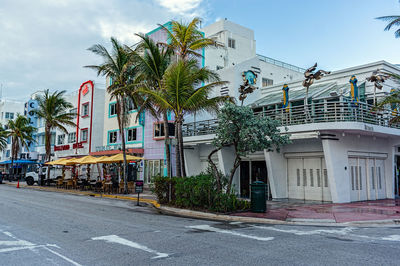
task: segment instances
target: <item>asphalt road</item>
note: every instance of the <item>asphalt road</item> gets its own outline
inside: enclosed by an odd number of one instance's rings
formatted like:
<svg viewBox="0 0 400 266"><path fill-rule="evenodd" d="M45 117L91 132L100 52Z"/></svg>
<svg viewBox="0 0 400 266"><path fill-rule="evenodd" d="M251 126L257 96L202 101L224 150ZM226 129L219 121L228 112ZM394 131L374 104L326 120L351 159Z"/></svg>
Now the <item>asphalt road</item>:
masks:
<svg viewBox="0 0 400 266"><path fill-rule="evenodd" d="M366 228L263 225L236 223L228 223L182 218L162 215L147 207L138 207L132 202L104 199L25 189L19 189L0 184L0 265L187 265L297 265L400 265L400 228Z"/></svg>

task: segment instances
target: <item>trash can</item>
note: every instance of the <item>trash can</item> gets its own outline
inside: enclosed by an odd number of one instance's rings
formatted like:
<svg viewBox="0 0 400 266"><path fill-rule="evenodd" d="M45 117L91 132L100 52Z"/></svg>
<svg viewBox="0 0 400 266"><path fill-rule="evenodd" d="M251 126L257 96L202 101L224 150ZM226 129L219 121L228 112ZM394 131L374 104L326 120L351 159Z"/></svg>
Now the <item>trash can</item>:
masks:
<svg viewBox="0 0 400 266"><path fill-rule="evenodd" d="M256 181L251 184L251 211L253 212L262 213L266 212L267 207L266 204L266 184L260 181Z"/></svg>

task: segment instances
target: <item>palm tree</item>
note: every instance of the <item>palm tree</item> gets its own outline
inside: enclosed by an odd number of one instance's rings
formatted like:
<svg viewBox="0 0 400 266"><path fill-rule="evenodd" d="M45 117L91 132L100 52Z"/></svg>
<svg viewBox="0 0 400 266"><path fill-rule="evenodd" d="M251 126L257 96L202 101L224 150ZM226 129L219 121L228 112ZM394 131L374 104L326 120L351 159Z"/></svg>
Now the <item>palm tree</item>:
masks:
<svg viewBox="0 0 400 266"><path fill-rule="evenodd" d="M157 44L150 38L147 35L135 34L142 39L141 41L137 46L135 50L130 50L134 57L137 64L138 74L137 82L139 87L144 87L153 90L158 91L162 90L162 80L165 72L170 64L173 53L173 50L168 47L163 47ZM170 149L169 126L167 112L166 110L162 110L164 128L165 144L167 167L167 173L168 177L171 177L171 160ZM147 100L151 103L152 98L148 96ZM140 108L143 109L144 105ZM152 106L156 106L153 103Z"/></svg>
<svg viewBox="0 0 400 266"><path fill-rule="evenodd" d="M392 15L390 16L384 16L376 18L377 19L389 22L386 26L384 30L387 31L391 30L392 27L397 27L399 28L395 30L395 38L400 38L400 16L398 15Z"/></svg>
<svg viewBox="0 0 400 266"><path fill-rule="evenodd" d="M226 97L220 96L212 98L207 98L213 88L228 83L220 80L218 74L206 68L198 68L196 60L190 60L186 61L180 60L171 65L167 70L163 78L163 90L157 91L142 87L141 91L154 98L161 110L169 110L173 112L175 116L176 137L177 141L176 152L176 166L177 176L186 176L184 157L182 129L182 124L184 119L184 115L200 111L208 111L213 112L217 111L220 104L230 99L230 97Z"/></svg>
<svg viewBox="0 0 400 266"><path fill-rule="evenodd" d="M4 127L0 125L0 151L2 151L7 147L8 141L7 143L8 135L6 129L4 129Z"/></svg>
<svg viewBox="0 0 400 266"><path fill-rule="evenodd" d="M21 147L25 147L29 151L29 147L28 143L35 141L32 135L36 128L29 125L29 120L24 116L18 114L15 120L9 120L7 124L8 130L4 134L11 139L12 146L11 151L11 168L13 169L14 160L17 160L19 151Z"/></svg>
<svg viewBox="0 0 400 266"><path fill-rule="evenodd" d="M56 91L50 94L49 90L45 90L42 95L38 95L36 99L38 103L38 107L33 110L37 117L44 120L45 130L45 146L46 156L45 160L50 162L51 156L51 132L58 129L68 135L68 132L65 126L71 126L76 127L76 124L72 121L76 118L76 113L71 113L69 110L74 106L64 98L66 91ZM48 168L49 173L50 168Z"/></svg>
<svg viewBox="0 0 400 266"><path fill-rule="evenodd" d="M160 26L167 32L168 36L169 43L163 43L163 45L171 48L178 54L180 59L185 60L189 59L189 57L203 57L198 51L201 49L214 46L214 47L221 46L214 40L210 38L205 38L203 33L199 31L200 18L194 18L191 22L187 24L182 22L172 21L172 25L171 30L161 24Z"/></svg>
<svg viewBox="0 0 400 266"><path fill-rule="evenodd" d="M84 66L96 70L98 75L101 75L110 78L112 82L107 88L107 92L110 94L111 98L116 100L116 109L118 125L122 143L122 148L124 160L123 167L124 193L127 193L127 168L126 153L125 128L129 120L129 114L127 106L127 100L128 98L132 99L135 106L136 107L142 103L138 94L132 93L133 86L136 75L136 68L133 62L133 55L126 47L119 43L113 36L111 39L112 49L111 53L103 46L99 44L94 45L88 49L90 51L103 58L103 62L99 65L94 65Z"/></svg>
<svg viewBox="0 0 400 266"><path fill-rule="evenodd" d="M379 110L384 108L389 105L392 110L392 114L393 116L389 122L391 124L396 124L400 123L400 107L399 109L400 103L400 91L398 88L397 90L393 90L390 94L385 97L377 104L375 109ZM391 80L400 85L400 75L395 74L391 73L383 73L386 74L390 77Z"/></svg>

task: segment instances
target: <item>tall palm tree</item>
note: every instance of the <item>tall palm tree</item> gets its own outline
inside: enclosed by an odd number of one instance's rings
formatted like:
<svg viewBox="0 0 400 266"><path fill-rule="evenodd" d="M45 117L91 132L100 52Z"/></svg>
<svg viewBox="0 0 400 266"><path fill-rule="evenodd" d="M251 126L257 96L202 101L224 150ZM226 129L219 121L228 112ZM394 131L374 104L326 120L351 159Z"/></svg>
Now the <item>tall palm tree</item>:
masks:
<svg viewBox="0 0 400 266"><path fill-rule="evenodd" d="M0 127L0 151L2 151L7 147L8 141L7 143L8 135L7 131L1 124Z"/></svg>
<svg viewBox="0 0 400 266"><path fill-rule="evenodd" d="M163 110L169 110L173 112L175 116L176 137L177 141L176 152L176 166L177 176L186 176L183 145L182 125L185 114L190 114L201 111L208 111L213 112L217 111L220 104L230 99L230 97L219 96L211 98L207 97L214 87L223 85L228 82L220 81L218 74L206 68L198 68L196 60L190 60L186 61L180 60L171 65L167 70L163 78L163 90L157 91L146 88L140 90L154 98L158 105Z"/></svg>
<svg viewBox="0 0 400 266"><path fill-rule="evenodd" d="M9 120L7 124L8 129L5 133L7 137L11 138L12 147L11 150L11 167L13 170L13 165L15 160L17 160L19 151L21 147L25 147L29 151L29 147L28 143L35 141L32 135L36 129L30 125L29 120L24 116L18 114L15 120Z"/></svg>
<svg viewBox="0 0 400 266"><path fill-rule="evenodd" d="M58 129L68 135L68 132L65 126L71 126L75 127L77 125L72 121L76 118L76 113L71 113L69 110L74 107L71 103L66 100L64 96L67 91L56 91L51 94L47 88L42 94L37 96L38 107L33 110L37 117L43 119L45 127L45 146L46 156L45 160L50 162L51 156L51 132Z"/></svg>
<svg viewBox="0 0 400 266"><path fill-rule="evenodd" d="M172 25L171 30L164 26L160 25L167 33L169 42L167 43L163 43L164 46L167 46L174 50L178 55L180 59L185 60L189 59L191 57L202 57L202 54L198 52L201 49L214 46L214 47L221 46L216 41L210 38L205 38L203 33L199 30L200 18L195 18L189 23L185 23L176 21L172 21Z"/></svg>
<svg viewBox="0 0 400 266"><path fill-rule="evenodd" d="M136 107L141 104L138 94L132 93L132 90L137 71L134 63L133 62L133 55L127 48L127 47L118 42L118 40L112 37L111 39L112 49L110 53L104 46L98 44L94 45L88 49L88 50L101 57L102 57L103 61L100 65L90 65L85 67L96 70L98 75L101 75L110 78L112 82L107 88L107 92L110 94L111 98L116 100L116 109L118 125L121 138L123 155L124 160L123 167L124 193L127 193L127 168L126 153L125 130L127 124L129 120L129 113L126 99L130 98L134 101L133 103Z"/></svg>
<svg viewBox="0 0 400 266"><path fill-rule="evenodd" d="M137 87L144 87L153 90L158 91L162 90L162 80L166 70L170 64L173 53L173 50L168 47L162 47L152 40L149 36L140 34L135 34L142 39L141 41L137 46L135 50L130 50L134 57L137 65L138 74L137 83ZM161 111L163 118L166 156L167 168L167 173L168 177L171 177L171 159L170 148L169 127L167 110L163 110ZM147 100L151 103L153 97L148 97ZM152 106L157 106L153 104Z"/></svg>
<svg viewBox="0 0 400 266"><path fill-rule="evenodd" d="M392 15L390 16L384 16L376 18L377 19L385 21L389 22L388 23L386 26L384 30L387 31L391 30L392 27L396 27L399 28L395 30L395 38L400 38L400 16L398 15Z"/></svg>

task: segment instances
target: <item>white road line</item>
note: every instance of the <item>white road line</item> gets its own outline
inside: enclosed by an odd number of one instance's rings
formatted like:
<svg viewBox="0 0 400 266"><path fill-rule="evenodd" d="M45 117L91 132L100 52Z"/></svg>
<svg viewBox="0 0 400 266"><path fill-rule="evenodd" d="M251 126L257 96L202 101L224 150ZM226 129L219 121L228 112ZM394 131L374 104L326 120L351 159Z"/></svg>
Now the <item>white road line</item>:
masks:
<svg viewBox="0 0 400 266"><path fill-rule="evenodd" d="M74 265L78 266L82 266L82 265L76 262L71 259L68 258L57 252L56 252L45 246L44 249L45 249L50 252L69 262Z"/></svg>
<svg viewBox="0 0 400 266"><path fill-rule="evenodd" d="M116 243L145 251L151 253L156 254L156 256L151 259L165 258L169 256L169 255L165 253L161 253L138 243L122 238L116 235L109 235L107 236L93 237L92 240L103 240L110 243Z"/></svg>
<svg viewBox="0 0 400 266"><path fill-rule="evenodd" d="M14 236L12 233L3 231L2 233L16 240L14 241L0 241L0 246L15 246L13 247L0 249L0 253L24 250L28 249L33 251L38 248L43 248L70 263L77 266L81 266L80 264L66 257L61 254L50 249L49 247L52 247L61 248L54 244L37 245L30 242L29 241L21 240Z"/></svg>
<svg viewBox="0 0 400 266"><path fill-rule="evenodd" d="M195 226L187 226L187 228L203 230L208 231L216 232L220 233L233 235L251 239L253 239L261 241L269 241L274 239L274 237L260 237L252 235L248 235L240 233L233 231L225 230L217 228L212 227L208 225L197 225Z"/></svg>
<svg viewBox="0 0 400 266"><path fill-rule="evenodd" d="M279 232L290 233L297 235L319 235L323 233L331 234L346 235L350 233L355 229L351 227L347 227L338 229L324 229L314 230L304 231L293 229L286 230L273 227L257 226L253 226L253 227L262 229L267 230L275 231Z"/></svg>
<svg viewBox="0 0 400 266"><path fill-rule="evenodd" d="M347 227L339 229L324 229L314 230L304 231L293 229L286 230L273 227L255 226L252 227L279 232L295 234L296 235L316 235L329 234L359 238L371 240L373 240L400 241L400 235L392 235L385 237L374 237L365 235L361 235L353 233L354 227Z"/></svg>

